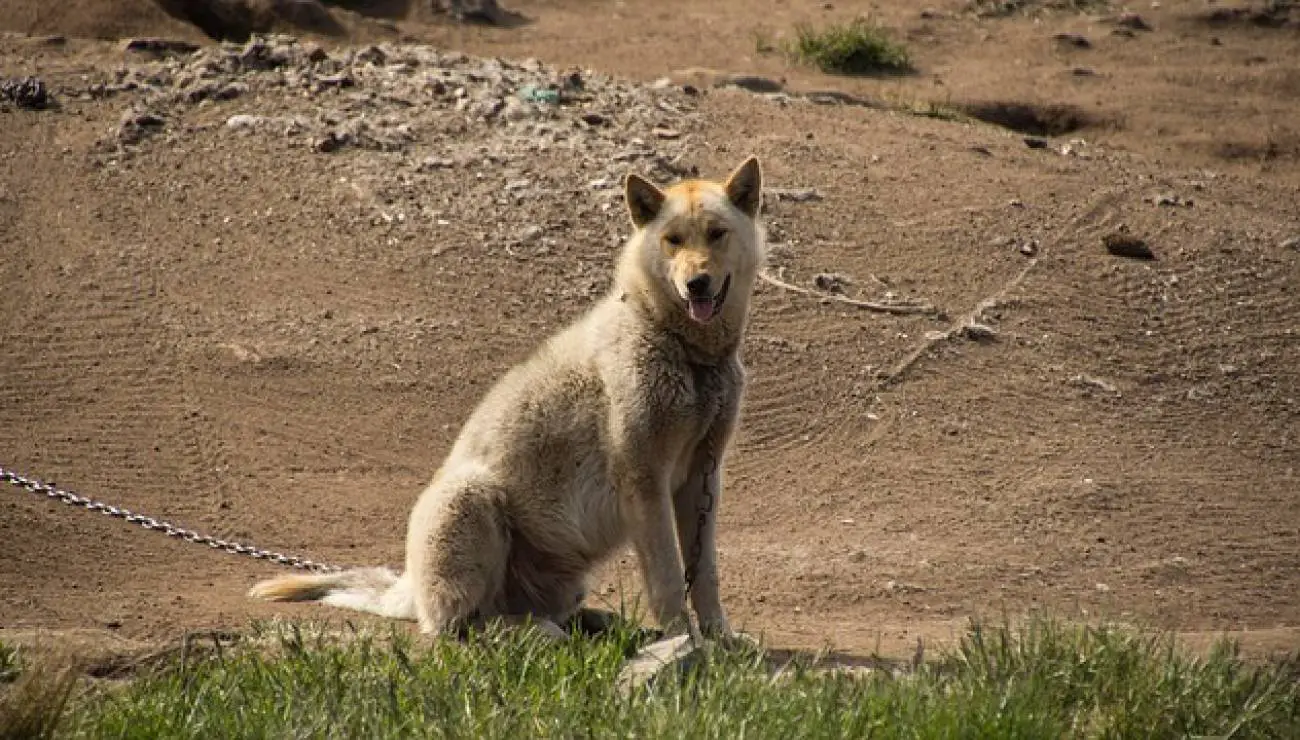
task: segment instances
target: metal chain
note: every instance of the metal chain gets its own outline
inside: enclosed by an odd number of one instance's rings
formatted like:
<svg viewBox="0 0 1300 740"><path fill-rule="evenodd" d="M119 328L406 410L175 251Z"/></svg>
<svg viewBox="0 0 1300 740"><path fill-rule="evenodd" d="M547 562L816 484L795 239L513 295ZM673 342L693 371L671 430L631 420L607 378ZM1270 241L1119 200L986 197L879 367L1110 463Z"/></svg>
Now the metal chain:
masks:
<svg viewBox="0 0 1300 740"><path fill-rule="evenodd" d="M168 536L199 544L205 544L212 548L234 554L244 555L299 569L320 572L339 572L340 568L299 557L262 549L205 535L164 521L132 512L126 509L110 505L58 488L53 484L20 475L0 465L0 482L7 482L36 494L74 506L79 506L91 511L98 511L150 530L162 532Z"/></svg>
<svg viewBox="0 0 1300 740"><path fill-rule="evenodd" d="M706 450L708 464L703 483L703 495L700 503L696 530L690 553L690 560L685 569L685 585L688 596L691 591L698 573L699 561L702 555L704 529L707 524L709 515L714 507L714 497L711 487L711 479L716 474L717 462L710 442Z"/></svg>

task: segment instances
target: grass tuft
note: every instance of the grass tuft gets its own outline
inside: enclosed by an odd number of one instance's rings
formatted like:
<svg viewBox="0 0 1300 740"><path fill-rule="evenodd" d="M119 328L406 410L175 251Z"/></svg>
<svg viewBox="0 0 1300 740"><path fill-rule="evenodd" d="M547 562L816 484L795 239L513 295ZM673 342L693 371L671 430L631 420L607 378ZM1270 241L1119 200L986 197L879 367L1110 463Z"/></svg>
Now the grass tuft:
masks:
<svg viewBox="0 0 1300 740"><path fill-rule="evenodd" d="M887 31L868 19L858 18L843 24L832 24L819 30L805 23L795 27L796 38L785 45L785 52L798 62L813 65L827 74L858 75L898 74L910 72L912 68L910 56L903 45L892 40Z"/></svg>
<svg viewBox="0 0 1300 740"><path fill-rule="evenodd" d="M775 673L758 649L714 653L701 669L623 697L616 689L617 673L641 639L626 625L603 637L553 644L526 632L490 632L467 642L419 640L402 630L338 634L296 625L269 630L235 648L147 673L119 690L83 696L63 724L68 736L132 738L337 737L709 737L909 737L1300 737L1300 691L1290 665L1248 663L1226 642L1202 658L1184 656L1168 638L1108 627L1079 627L1039 620L1018 629L973 625L957 647L912 671L826 672L802 661Z"/></svg>
<svg viewBox="0 0 1300 740"><path fill-rule="evenodd" d="M79 672L73 661L66 656L51 653L38 660L29 660L16 649L0 644L0 740L40 740L54 736L77 682Z"/></svg>

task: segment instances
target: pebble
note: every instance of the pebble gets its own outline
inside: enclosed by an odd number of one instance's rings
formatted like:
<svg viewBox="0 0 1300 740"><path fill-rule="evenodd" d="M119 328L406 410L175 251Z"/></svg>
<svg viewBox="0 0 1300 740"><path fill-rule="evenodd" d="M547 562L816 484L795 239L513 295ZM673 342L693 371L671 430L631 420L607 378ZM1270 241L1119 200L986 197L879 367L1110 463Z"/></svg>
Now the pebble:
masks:
<svg viewBox="0 0 1300 740"><path fill-rule="evenodd" d="M232 129L250 129L255 128L265 123L266 119L261 116L246 114L236 114L227 119L225 126Z"/></svg>

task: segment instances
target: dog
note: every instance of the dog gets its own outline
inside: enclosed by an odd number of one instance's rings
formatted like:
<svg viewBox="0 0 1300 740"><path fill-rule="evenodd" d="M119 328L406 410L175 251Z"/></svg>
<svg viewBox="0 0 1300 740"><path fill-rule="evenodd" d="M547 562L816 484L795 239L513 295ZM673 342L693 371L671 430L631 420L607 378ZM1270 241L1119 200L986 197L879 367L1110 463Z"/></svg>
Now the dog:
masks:
<svg viewBox="0 0 1300 740"><path fill-rule="evenodd" d="M450 452L410 513L404 573L370 567L322 575L287 575L255 584L249 595L270 601L313 601L417 622L422 633L435 636L494 621L535 624L556 635L579 614L591 570L628 542L637 556L650 611L666 635L689 630L688 591L701 633L721 639L735 637L720 599L715 534L722 475L720 462L737 426L746 379L739 352L749 316L751 295L764 259L764 235L759 219L763 178L758 160L750 156L723 181L690 178L663 189L634 173L624 179L624 197L633 228L617 261L612 288L582 316L543 342L528 358L505 373L467 419Z"/></svg>

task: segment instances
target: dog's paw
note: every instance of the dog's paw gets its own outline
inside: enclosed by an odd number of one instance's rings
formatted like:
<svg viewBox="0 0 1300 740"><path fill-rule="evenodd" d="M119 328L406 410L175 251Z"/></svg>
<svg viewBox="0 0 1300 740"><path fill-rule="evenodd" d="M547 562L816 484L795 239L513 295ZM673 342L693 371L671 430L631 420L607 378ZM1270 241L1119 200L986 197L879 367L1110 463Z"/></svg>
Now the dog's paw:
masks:
<svg viewBox="0 0 1300 740"><path fill-rule="evenodd" d="M760 648L761 644L759 639L746 633L740 632L729 632L728 634L716 636L712 638L718 645L727 650L752 650Z"/></svg>

